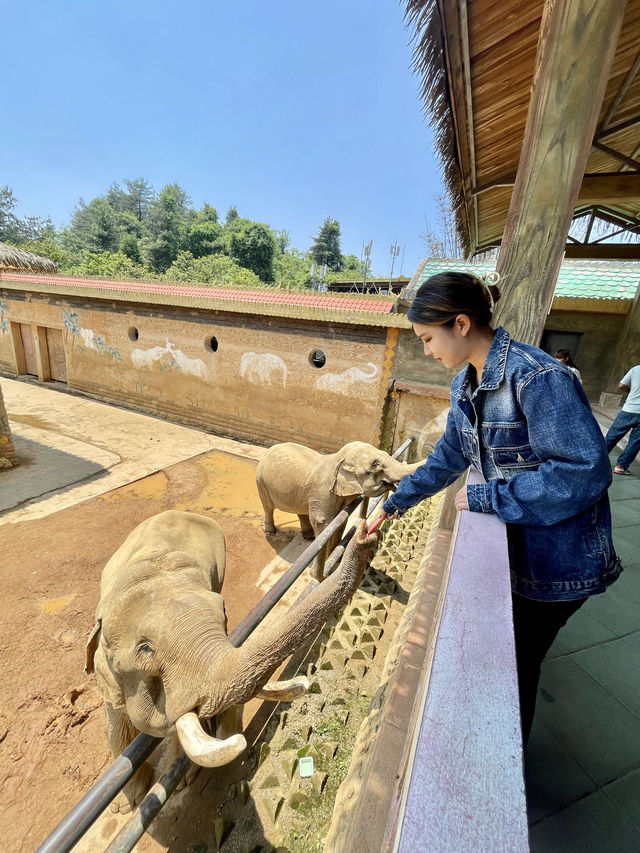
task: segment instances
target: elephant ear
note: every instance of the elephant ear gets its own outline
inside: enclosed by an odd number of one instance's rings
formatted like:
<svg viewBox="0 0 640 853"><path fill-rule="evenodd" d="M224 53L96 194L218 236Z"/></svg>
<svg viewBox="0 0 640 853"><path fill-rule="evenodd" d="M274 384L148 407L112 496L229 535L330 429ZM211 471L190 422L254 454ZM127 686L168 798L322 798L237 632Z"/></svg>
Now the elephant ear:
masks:
<svg viewBox="0 0 640 853"><path fill-rule="evenodd" d="M84 671L85 673L90 674L94 672L94 657L99 643L101 630L102 621L99 617L95 623L89 635L86 647L86 655Z"/></svg>
<svg viewBox="0 0 640 853"><path fill-rule="evenodd" d="M343 460L341 460L336 467L331 492L335 495L343 497L362 494L362 487L356 475L356 470L353 465Z"/></svg>

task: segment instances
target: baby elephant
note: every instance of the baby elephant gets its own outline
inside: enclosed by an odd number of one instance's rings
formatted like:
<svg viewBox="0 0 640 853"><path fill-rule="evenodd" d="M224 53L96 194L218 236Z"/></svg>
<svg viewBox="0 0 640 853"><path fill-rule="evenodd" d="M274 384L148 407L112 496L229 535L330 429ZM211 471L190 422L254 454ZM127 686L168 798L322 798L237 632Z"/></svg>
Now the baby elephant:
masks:
<svg viewBox="0 0 640 853"><path fill-rule="evenodd" d="M105 566L95 624L87 644L86 672L94 672L105 703L108 736L114 757L119 755L140 731L160 738L175 732L184 751L198 765L212 767L230 763L247 745L242 733L222 738L207 735L201 722L230 713L256 695L273 701L290 700L304 693L308 686L304 677L285 682L269 682L269 676L326 618L348 600L360 583L370 549L376 540L362 528L347 549L340 569L272 626L257 629L238 649L227 640L224 604L220 594L225 572L225 539L218 524L207 517L180 511L167 511L151 517L135 528ZM113 810L129 811L144 795L150 781L150 767L144 764L112 806Z"/></svg>
<svg viewBox="0 0 640 853"><path fill-rule="evenodd" d="M311 540L320 533L348 503L358 496L376 497L397 486L402 477L415 471L423 462L406 465L368 443L352 441L333 454L323 454L296 443L277 444L268 449L258 466L256 478L258 491L264 510L264 527L267 534L275 533L274 509L297 514L300 520L302 535ZM321 580L324 555L321 551L316 566L316 577ZM324 550L329 553L341 537L338 533Z"/></svg>

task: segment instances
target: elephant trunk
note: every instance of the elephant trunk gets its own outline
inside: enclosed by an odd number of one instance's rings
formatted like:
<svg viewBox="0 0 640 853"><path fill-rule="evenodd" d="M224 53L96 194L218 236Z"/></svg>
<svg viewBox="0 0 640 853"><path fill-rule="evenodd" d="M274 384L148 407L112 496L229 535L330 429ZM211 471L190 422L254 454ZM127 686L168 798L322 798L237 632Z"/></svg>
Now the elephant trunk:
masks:
<svg viewBox="0 0 640 853"><path fill-rule="evenodd" d="M224 686L225 705L244 703L254 696L265 684L274 668L286 658L352 596L360 583L372 548L378 541L377 534L368 535L363 522L346 548L340 567L321 583L301 602L271 626L257 631L238 649L233 649L233 675L230 683Z"/></svg>
<svg viewBox="0 0 640 853"><path fill-rule="evenodd" d="M389 477L396 485L403 477L413 473L426 462L423 460L410 464L401 463L393 458L386 468L386 471Z"/></svg>

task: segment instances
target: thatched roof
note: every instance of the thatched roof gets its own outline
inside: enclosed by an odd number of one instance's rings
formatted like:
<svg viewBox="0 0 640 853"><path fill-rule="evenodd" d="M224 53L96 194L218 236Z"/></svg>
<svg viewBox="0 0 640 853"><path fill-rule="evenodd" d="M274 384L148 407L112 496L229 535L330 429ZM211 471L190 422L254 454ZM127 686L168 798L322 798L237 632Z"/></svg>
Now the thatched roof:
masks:
<svg viewBox="0 0 640 853"><path fill-rule="evenodd" d="M459 3L446 0L404 0L406 21L414 33L414 68L421 78L421 93L425 111L434 130L435 140L461 241L467 253L478 253L500 245L517 172L526 124L545 0L476 0ZM637 60L640 48L640 0L626 0L625 15L574 216L591 218L590 231L594 216L629 232L640 233L640 66ZM576 257L599 257L595 254L577 254L582 245L568 246L568 253Z"/></svg>
<svg viewBox="0 0 640 853"><path fill-rule="evenodd" d="M0 270L22 271L35 272L46 272L57 273L57 264L46 258L17 248L11 245L0 242Z"/></svg>

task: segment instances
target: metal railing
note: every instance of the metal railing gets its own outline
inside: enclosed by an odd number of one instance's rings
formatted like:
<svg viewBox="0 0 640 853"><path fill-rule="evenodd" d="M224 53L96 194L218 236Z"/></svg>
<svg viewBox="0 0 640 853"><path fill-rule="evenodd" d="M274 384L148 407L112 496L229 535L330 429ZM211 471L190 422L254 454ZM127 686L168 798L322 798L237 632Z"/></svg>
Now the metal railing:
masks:
<svg viewBox="0 0 640 853"><path fill-rule="evenodd" d="M34 853L68 853L82 837L150 755L163 740L141 733L132 742L114 761L108 769L42 843ZM354 510L362 506L361 516L365 517L385 499L382 495L369 505L366 497L356 499L341 511L290 566L269 591L228 636L229 642L236 647L240 646L257 627L304 571L330 539L343 527ZM182 754L151 788L125 825L106 848L104 853L128 853L140 838L188 770L190 759ZM340 560L347 544L357 529L353 525L326 559L324 577L328 575ZM392 453L394 458L399 459L406 453L413 439L409 438Z"/></svg>

